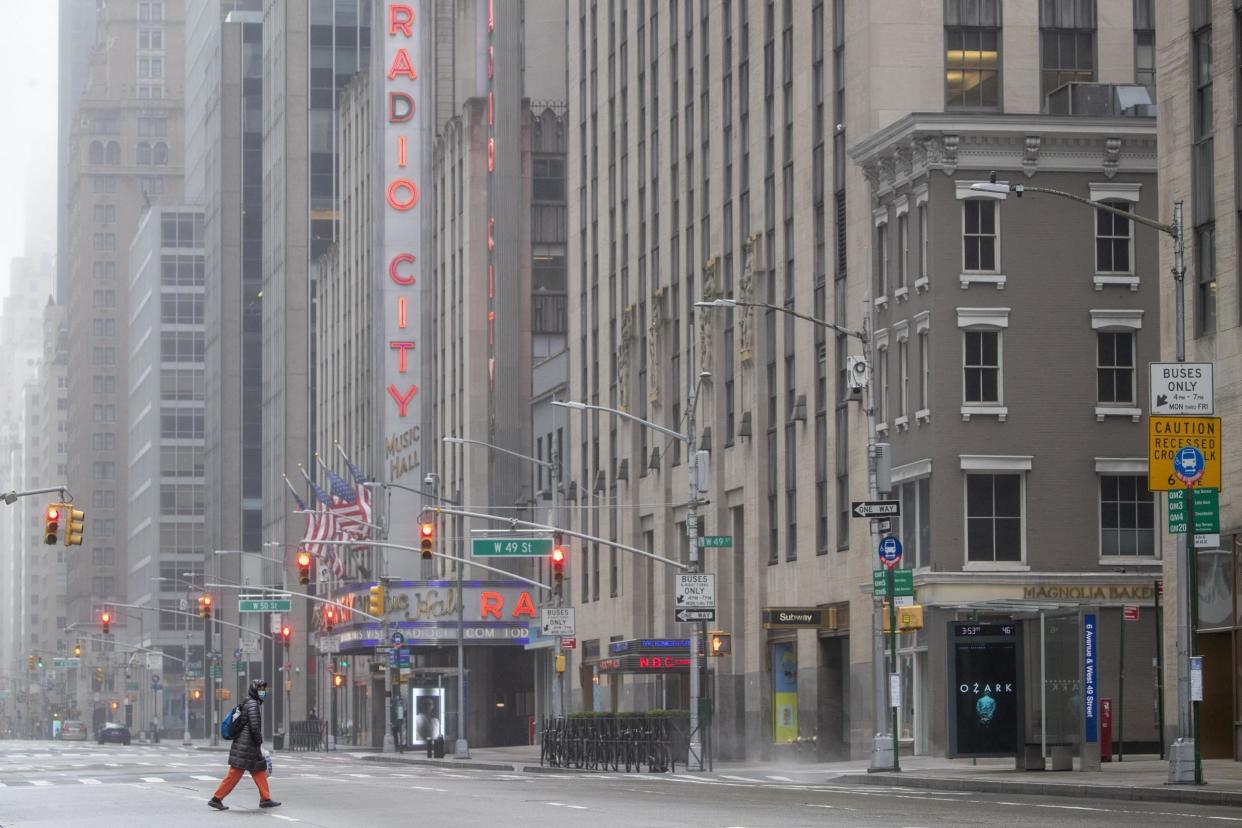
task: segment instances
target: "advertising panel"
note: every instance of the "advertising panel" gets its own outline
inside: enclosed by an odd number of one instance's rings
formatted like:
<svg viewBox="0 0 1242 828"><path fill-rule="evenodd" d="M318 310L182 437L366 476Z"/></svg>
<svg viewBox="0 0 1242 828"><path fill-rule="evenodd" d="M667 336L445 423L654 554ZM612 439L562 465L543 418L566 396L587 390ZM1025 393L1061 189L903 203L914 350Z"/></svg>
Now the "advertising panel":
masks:
<svg viewBox="0 0 1242 828"><path fill-rule="evenodd" d="M414 687L411 692L412 696L411 710L413 714L409 722L408 742L412 747L425 749L428 742L444 736L444 689L436 687Z"/></svg>
<svg viewBox="0 0 1242 828"><path fill-rule="evenodd" d="M774 698L773 709L774 713L773 738L776 743L792 742L798 736L797 652L795 642L777 642L772 644L772 666L774 686Z"/></svg>
<svg viewBox="0 0 1242 828"><path fill-rule="evenodd" d="M972 624L951 621L951 658L949 675L950 757L993 757L1016 756L1021 747L1022 718L1022 671L1020 624L1016 622L997 624Z"/></svg>

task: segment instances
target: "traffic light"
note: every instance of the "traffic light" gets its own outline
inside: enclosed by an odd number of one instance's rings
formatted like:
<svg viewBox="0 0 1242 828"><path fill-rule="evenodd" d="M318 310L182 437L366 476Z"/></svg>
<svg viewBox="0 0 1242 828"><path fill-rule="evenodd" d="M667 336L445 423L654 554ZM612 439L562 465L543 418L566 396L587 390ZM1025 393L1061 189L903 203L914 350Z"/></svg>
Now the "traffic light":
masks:
<svg viewBox="0 0 1242 828"><path fill-rule="evenodd" d="M564 569L568 551L563 544L563 534L557 531L554 535L554 545L550 557L550 562L554 592L559 595L563 589Z"/></svg>
<svg viewBox="0 0 1242 828"><path fill-rule="evenodd" d="M312 559L310 552L304 549L299 549L296 555L296 561L299 577L299 583L306 586L310 581L310 570Z"/></svg>
<svg viewBox="0 0 1242 828"><path fill-rule="evenodd" d="M731 653L731 634L723 631L711 631L709 634L709 656L716 657L727 655Z"/></svg>
<svg viewBox="0 0 1242 828"><path fill-rule="evenodd" d="M42 656L37 657L37 665L38 669L44 669L44 661Z"/></svg>
<svg viewBox="0 0 1242 828"><path fill-rule="evenodd" d="M203 696L203 691L198 688L194 688L191 692L191 696L194 701L200 701Z"/></svg>
<svg viewBox="0 0 1242 828"><path fill-rule="evenodd" d="M344 674L337 672L333 672L332 677L332 684L333 688L339 688L344 686L345 682L345 678Z"/></svg>
<svg viewBox="0 0 1242 828"><path fill-rule="evenodd" d="M286 624L281 626L280 635L281 641L285 648L289 647L291 643L292 630L289 625Z"/></svg>
<svg viewBox="0 0 1242 828"><path fill-rule="evenodd" d="M28 655L28 669L33 672L36 668L37 658L34 654Z"/></svg>
<svg viewBox="0 0 1242 828"><path fill-rule="evenodd" d="M119 709L119 702L116 700L112 700L110 704L112 710L115 711Z"/></svg>
<svg viewBox="0 0 1242 828"><path fill-rule="evenodd" d="M328 605L324 608L323 617L323 624L325 631L331 632L333 626L337 623L338 617L338 612L336 607Z"/></svg>
<svg viewBox="0 0 1242 828"><path fill-rule="evenodd" d="M369 603L368 614L377 617L383 617L385 608L385 587L381 584L375 584L370 587L369 592Z"/></svg>
<svg viewBox="0 0 1242 828"><path fill-rule="evenodd" d="M103 610L100 615L101 630L103 634L109 634L112 616L109 610Z"/></svg>
<svg viewBox="0 0 1242 828"><path fill-rule="evenodd" d="M213 599L210 594L204 593L198 597L198 611L201 619L208 620L212 618L212 611Z"/></svg>
<svg viewBox="0 0 1242 828"><path fill-rule="evenodd" d="M67 504L62 509L66 524L64 535L64 546L82 545L84 529L84 512Z"/></svg>
<svg viewBox="0 0 1242 828"><path fill-rule="evenodd" d="M435 538L435 524L432 522L422 522L420 525L420 544L421 560L430 561L433 556L433 549Z"/></svg>
<svg viewBox="0 0 1242 828"><path fill-rule="evenodd" d="M60 539L60 521L65 505L60 503L53 503L48 506L45 512L45 545L54 545L58 543Z"/></svg>
<svg viewBox="0 0 1242 828"><path fill-rule="evenodd" d="M82 648L80 644L76 644L74 648L74 656L80 658L82 653Z"/></svg>
<svg viewBox="0 0 1242 828"><path fill-rule="evenodd" d="M104 669L101 667L95 667L95 690L102 690L105 682Z"/></svg>

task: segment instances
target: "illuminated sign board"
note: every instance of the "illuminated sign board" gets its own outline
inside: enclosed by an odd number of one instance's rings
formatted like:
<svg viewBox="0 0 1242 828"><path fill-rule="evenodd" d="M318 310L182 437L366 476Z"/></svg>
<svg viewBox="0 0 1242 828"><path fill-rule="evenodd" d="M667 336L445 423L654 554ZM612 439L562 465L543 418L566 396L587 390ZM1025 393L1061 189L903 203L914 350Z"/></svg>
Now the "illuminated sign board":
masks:
<svg viewBox="0 0 1242 828"><path fill-rule="evenodd" d="M688 672L690 663L689 655L647 655L628 654L602 659L596 665L599 673L649 673Z"/></svg>
<svg viewBox="0 0 1242 828"><path fill-rule="evenodd" d="M663 652L671 649L689 651L689 639L633 639L609 643L609 653L614 654L647 651L654 651Z"/></svg>
<svg viewBox="0 0 1242 828"><path fill-rule="evenodd" d="M377 349L377 368L382 390L379 417L383 446L380 478L390 483L410 479L422 482L420 449L422 396L421 356L424 349L421 275L423 230L423 189L430 152L430 109L422 93L427 83L422 58L429 53L430 17L426 14L427 2L383 2L378 31L383 43L373 51L377 97L373 110L377 127L375 183L377 237L375 263L377 329L383 338ZM390 514L392 537L412 536L417 510L396 509Z"/></svg>
<svg viewBox="0 0 1242 828"><path fill-rule="evenodd" d="M949 693L949 757L999 757L1016 756L1021 748L1024 726L1021 622L983 624L952 622L950 626Z"/></svg>

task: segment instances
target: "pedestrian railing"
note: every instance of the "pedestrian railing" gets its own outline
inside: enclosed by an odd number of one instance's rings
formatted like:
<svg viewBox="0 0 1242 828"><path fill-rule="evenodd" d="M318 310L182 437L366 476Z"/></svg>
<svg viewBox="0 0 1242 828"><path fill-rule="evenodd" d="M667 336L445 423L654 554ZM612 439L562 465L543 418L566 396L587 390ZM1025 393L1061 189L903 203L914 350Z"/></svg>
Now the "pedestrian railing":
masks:
<svg viewBox="0 0 1242 828"><path fill-rule="evenodd" d="M288 749L292 751L310 751L326 749L326 722L318 720L291 721L291 729Z"/></svg>
<svg viewBox="0 0 1242 828"><path fill-rule="evenodd" d="M676 757L684 752L686 714L675 711L654 711L649 713L625 714L575 714L565 718L546 718L543 722L541 744L541 765L556 767L623 772L675 773Z"/></svg>

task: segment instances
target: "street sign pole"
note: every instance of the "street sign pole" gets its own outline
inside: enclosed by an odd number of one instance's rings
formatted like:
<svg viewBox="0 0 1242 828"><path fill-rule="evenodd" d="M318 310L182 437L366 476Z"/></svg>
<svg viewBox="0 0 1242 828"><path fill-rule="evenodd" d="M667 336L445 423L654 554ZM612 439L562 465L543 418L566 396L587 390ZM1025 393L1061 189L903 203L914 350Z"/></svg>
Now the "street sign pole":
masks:
<svg viewBox="0 0 1242 828"><path fill-rule="evenodd" d="M890 676L897 674L897 657L896 652L897 634L895 604L894 571L895 564L888 566L887 573L887 591L890 634ZM898 747L898 708L894 699L890 698L891 716L893 763L893 771L900 771ZM890 679L890 696L891 694L891 677Z"/></svg>
<svg viewBox="0 0 1242 828"><path fill-rule="evenodd" d="M1119 677L1118 694L1119 698L1117 739L1118 743L1118 762L1124 762L1124 708L1125 664L1126 649L1125 644L1126 627L1128 622L1124 608L1119 639Z"/></svg>
<svg viewBox="0 0 1242 828"><path fill-rule="evenodd" d="M1188 517L1185 539L1188 575L1185 587L1188 594L1189 617L1188 622L1189 631L1188 640L1189 648L1187 665L1197 653L1198 600L1197 577L1197 561L1198 553L1194 543L1194 526L1195 488L1188 482L1186 494ZM1203 785L1200 739L1200 702L1191 700L1190 704L1194 746L1194 784Z"/></svg>

